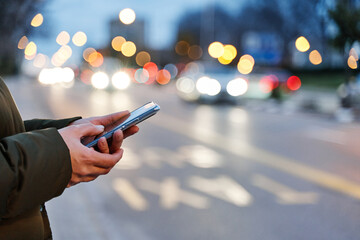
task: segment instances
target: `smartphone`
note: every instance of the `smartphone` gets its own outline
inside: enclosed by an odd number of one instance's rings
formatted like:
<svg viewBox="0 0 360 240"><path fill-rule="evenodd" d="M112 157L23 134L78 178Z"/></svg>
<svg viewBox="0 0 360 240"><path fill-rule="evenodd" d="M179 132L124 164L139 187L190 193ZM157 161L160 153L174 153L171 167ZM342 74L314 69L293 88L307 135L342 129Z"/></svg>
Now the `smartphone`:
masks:
<svg viewBox="0 0 360 240"><path fill-rule="evenodd" d="M160 110L160 106L153 102L150 102L138 108L131 112L129 116L125 120L121 119L119 124L116 123L111 125L110 129L105 128L105 131L94 139L94 140L87 144L84 144L88 147L96 147L99 139L104 136L108 141L112 139L111 138L114 132L119 129L123 131L141 122L154 115Z"/></svg>

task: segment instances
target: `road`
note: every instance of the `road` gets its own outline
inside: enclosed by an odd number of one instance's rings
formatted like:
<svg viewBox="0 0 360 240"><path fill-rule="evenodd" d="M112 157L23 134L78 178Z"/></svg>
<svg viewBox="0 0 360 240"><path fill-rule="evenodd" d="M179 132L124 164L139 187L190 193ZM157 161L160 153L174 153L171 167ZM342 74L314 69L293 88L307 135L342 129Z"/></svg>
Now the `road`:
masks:
<svg viewBox="0 0 360 240"><path fill-rule="evenodd" d="M298 240L309 239L345 240L359 239L360 233L360 127L358 123L341 124L328 117L298 112L289 112L270 107L229 106L225 105L200 105L184 103L176 96L173 84L161 87L137 85L124 92L94 90L82 84L76 84L71 88L56 86L41 86L32 80L7 81L24 118L60 118L80 115L84 117L105 114L125 109L133 109L148 101L156 101L161 107L161 111L155 116L140 125L140 132L124 142L125 156L110 173L90 183L81 184L65 190L63 195L50 201L47 206L55 239L189 240L196 239Z"/></svg>

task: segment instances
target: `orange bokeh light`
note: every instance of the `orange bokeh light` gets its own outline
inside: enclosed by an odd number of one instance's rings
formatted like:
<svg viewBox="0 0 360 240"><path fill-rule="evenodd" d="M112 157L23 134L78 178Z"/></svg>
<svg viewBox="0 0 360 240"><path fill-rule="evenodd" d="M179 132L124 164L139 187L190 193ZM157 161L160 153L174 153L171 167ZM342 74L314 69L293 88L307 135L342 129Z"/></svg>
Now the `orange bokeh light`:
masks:
<svg viewBox="0 0 360 240"><path fill-rule="evenodd" d="M188 53L190 46L188 42L184 41L180 41L176 44L175 49L176 53L181 56L186 56Z"/></svg>
<svg viewBox="0 0 360 240"><path fill-rule="evenodd" d="M147 84L151 84L156 80L157 72L158 74L158 69L157 65L153 62L149 62L145 64L143 68L148 71L149 75L149 80L145 83Z"/></svg>
<svg viewBox="0 0 360 240"><path fill-rule="evenodd" d="M96 67L100 67L103 63L104 59L102 54L98 52L94 52L90 54L89 58L89 62L91 66Z"/></svg>
<svg viewBox="0 0 360 240"><path fill-rule="evenodd" d="M167 70L163 69L161 70L157 73L156 80L159 84L164 85L170 82L171 76L170 72Z"/></svg>

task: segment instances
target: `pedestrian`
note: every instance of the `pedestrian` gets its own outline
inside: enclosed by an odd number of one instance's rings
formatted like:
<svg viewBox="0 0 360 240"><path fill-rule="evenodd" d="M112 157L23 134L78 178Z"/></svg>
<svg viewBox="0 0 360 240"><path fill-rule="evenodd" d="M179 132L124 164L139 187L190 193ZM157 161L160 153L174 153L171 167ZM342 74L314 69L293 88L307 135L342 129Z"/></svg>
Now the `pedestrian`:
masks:
<svg viewBox="0 0 360 240"><path fill-rule="evenodd" d="M50 120L38 119L23 121L20 115L12 96L3 80L0 78L0 240L15 239L52 239L50 226L44 204L49 200L62 194L66 187L70 187L81 182L92 181L100 175L107 174L122 157L123 153L121 146L124 138L134 134L138 131L138 127L134 126L124 132L118 130L114 134L110 147L104 137L100 140L96 150L83 145L81 141L85 138L90 138L99 134L104 131L104 126L108 126L122 118L126 118L130 112L125 111L99 117L85 118L77 117L58 120Z"/></svg>

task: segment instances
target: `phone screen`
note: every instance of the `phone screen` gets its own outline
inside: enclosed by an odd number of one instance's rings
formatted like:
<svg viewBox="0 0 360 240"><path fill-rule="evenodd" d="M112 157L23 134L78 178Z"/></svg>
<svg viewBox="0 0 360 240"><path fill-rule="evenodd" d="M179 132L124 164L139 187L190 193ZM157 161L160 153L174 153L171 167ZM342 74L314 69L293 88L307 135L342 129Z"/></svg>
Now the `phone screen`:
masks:
<svg viewBox="0 0 360 240"><path fill-rule="evenodd" d="M106 126L104 132L97 136L96 136L95 140L94 140L89 143L83 142L83 144L89 147L93 147L97 145L97 143L98 139L104 136L109 140L112 136L113 132L120 129L123 131L134 125L135 125L156 114L160 109L159 105L153 102L150 102L138 108L130 113L131 114L124 119L119 119L118 121L113 123L113 124Z"/></svg>

